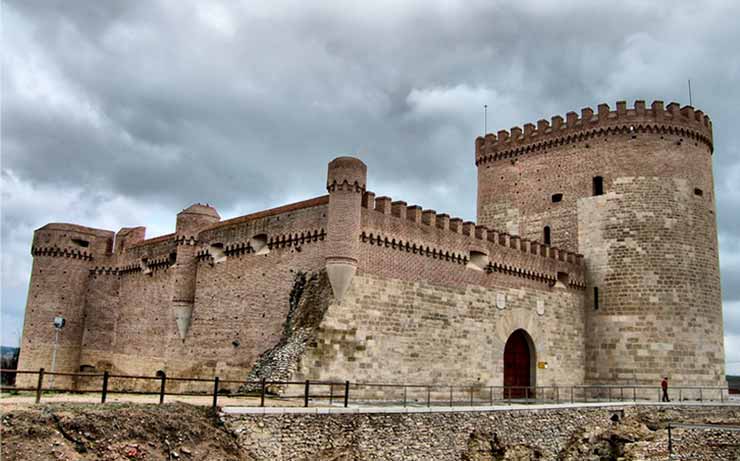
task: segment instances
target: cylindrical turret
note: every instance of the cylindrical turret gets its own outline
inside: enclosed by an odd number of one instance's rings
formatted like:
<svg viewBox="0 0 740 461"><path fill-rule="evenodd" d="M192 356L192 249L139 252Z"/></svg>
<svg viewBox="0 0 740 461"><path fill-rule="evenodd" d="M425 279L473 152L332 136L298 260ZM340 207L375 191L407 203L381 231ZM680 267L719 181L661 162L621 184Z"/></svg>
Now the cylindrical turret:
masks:
<svg viewBox="0 0 740 461"><path fill-rule="evenodd" d="M587 379L595 383L632 383L656 385L664 375L675 385L721 385L725 382L722 315L712 165L712 124L702 112L673 103L665 107L659 100L648 107L639 100L632 109L621 101L614 112L604 103L597 110L583 109L580 117L574 112L552 119L552 125L543 120L510 138L505 131L476 140L476 163L478 167L478 223L585 255L588 286L586 343Z"/></svg>
<svg viewBox="0 0 740 461"><path fill-rule="evenodd" d="M18 369L37 370L42 367L48 372L79 372L81 343L85 324L85 306L88 281L94 261L112 253L114 232L68 224L52 223L35 230L32 247L33 263L25 315ZM75 385L74 380L67 377L49 377L45 381L57 388L69 388ZM35 385L36 376L18 375L18 386Z"/></svg>
<svg viewBox="0 0 740 461"><path fill-rule="evenodd" d="M216 208L200 204L195 204L177 214L176 231L176 239L178 243L175 269L175 277L172 301L180 337L184 340L191 322L194 303L196 283L197 262L195 257L198 232L204 228L221 220Z"/></svg>
<svg viewBox="0 0 740 461"><path fill-rule="evenodd" d="M349 287L356 270L358 259L358 243L361 227L361 206L362 196L366 186L367 167L361 160L351 157L338 157L330 162L328 166L327 189L330 195L329 204L326 263L327 272L336 300L340 302L344 294Z"/></svg>

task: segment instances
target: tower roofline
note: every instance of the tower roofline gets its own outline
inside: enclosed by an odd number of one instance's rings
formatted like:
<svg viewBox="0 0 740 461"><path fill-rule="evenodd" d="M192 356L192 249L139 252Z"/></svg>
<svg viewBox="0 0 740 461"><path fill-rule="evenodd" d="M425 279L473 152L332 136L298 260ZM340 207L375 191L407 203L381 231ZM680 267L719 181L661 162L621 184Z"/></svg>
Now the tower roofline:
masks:
<svg viewBox="0 0 740 461"><path fill-rule="evenodd" d="M656 99L648 109L644 100L636 100L633 108L627 108L626 101L618 101L613 112L607 103L598 105L596 111L589 107L583 108L580 116L575 112L567 112L565 119L558 115L552 117L550 122L544 119L539 120L536 125L528 123L521 127L513 127L510 131L500 130L496 134L490 133L476 139L475 159L476 165L507 158L513 158L524 154L583 140L600 135L610 134L652 132L680 134L704 143L713 151L712 123L709 116L691 106L680 107L679 103L673 102L664 108L664 102Z"/></svg>

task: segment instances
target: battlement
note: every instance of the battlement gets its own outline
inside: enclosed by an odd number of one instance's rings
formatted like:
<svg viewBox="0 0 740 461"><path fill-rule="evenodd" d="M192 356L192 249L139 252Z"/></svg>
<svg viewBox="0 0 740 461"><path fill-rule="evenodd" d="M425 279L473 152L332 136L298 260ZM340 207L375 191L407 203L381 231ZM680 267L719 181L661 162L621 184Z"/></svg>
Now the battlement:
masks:
<svg viewBox="0 0 740 461"><path fill-rule="evenodd" d="M521 127L513 127L510 131L500 130L496 134L490 133L476 139L476 165L501 159L515 157L529 152L587 139L592 136L610 134L649 133L667 133L681 135L704 143L713 151L712 124L710 118L701 111L691 106L680 107L679 103L673 102L664 107L663 101L656 100L647 108L644 100L637 100L632 108L628 108L625 101L616 102L616 110L611 110L608 104L600 104L595 112L591 107L582 108L580 116L575 112L568 112L564 118L559 115L552 117L550 122L544 119L539 120L536 125L528 123Z"/></svg>
<svg viewBox="0 0 740 461"><path fill-rule="evenodd" d="M366 243L381 245L465 265L472 263L473 267L488 272L501 272L555 284L558 272L569 272L569 285L576 287L584 287L584 261L582 255L567 251L535 241L526 239L442 213L426 209L384 196L376 197L373 192L368 191L363 194L362 208L372 213L364 220L361 240ZM381 219L374 219L372 215L382 215Z"/></svg>

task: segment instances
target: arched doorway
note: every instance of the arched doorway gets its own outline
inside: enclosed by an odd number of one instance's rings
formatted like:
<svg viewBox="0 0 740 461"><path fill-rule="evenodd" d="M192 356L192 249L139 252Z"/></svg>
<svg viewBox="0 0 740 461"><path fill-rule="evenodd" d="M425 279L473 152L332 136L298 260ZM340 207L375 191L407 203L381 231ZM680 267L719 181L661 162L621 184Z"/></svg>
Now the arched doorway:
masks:
<svg viewBox="0 0 740 461"><path fill-rule="evenodd" d="M534 397L535 375L535 352L534 345L531 338L527 332L522 329L518 329L511 334L506 343L504 350L504 386L509 388L505 390L505 395L514 398Z"/></svg>

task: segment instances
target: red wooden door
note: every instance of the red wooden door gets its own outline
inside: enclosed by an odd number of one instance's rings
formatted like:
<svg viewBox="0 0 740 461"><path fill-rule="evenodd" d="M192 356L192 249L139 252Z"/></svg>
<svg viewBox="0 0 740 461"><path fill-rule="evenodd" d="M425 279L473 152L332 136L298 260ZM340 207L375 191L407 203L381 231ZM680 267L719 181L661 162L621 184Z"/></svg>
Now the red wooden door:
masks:
<svg viewBox="0 0 740 461"><path fill-rule="evenodd" d="M512 398L523 398L527 396L527 392L526 387L530 386L531 357L529 345L526 337L526 333L522 330L517 330L508 338L504 351L504 386L520 386L515 388L505 389L505 397L509 397L509 391ZM528 395L532 396L531 388Z"/></svg>

